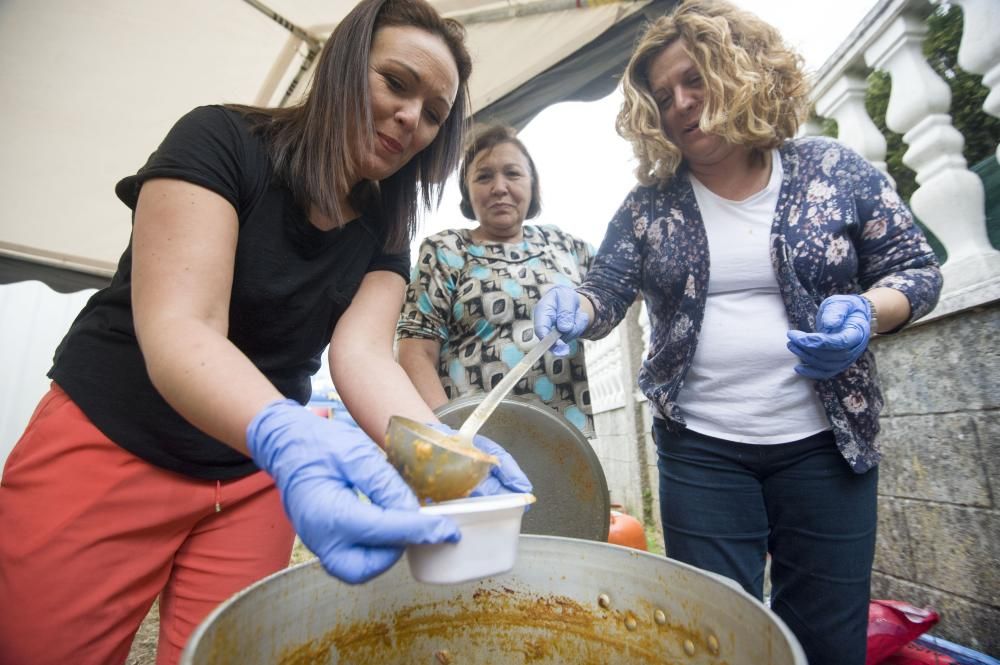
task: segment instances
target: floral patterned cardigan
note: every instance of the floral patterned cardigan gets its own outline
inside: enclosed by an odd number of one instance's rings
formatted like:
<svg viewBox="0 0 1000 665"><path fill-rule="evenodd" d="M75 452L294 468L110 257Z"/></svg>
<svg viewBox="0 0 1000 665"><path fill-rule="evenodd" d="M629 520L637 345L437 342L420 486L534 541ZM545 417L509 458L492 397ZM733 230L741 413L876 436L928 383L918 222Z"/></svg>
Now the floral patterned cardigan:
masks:
<svg viewBox="0 0 1000 665"><path fill-rule="evenodd" d="M938 262L919 228L886 177L845 145L830 139L812 137L787 141L779 150L784 171L770 237L770 255L791 327L812 332L819 303L830 295L862 292L875 287L890 287L903 293L910 301L912 322L934 308L943 283ZM683 415L675 400L694 355L706 303L710 267L707 237L691 185L683 169L664 186L636 186L615 214L590 272L578 291L592 300L596 316L585 336L592 339L604 337L619 323L639 292L645 300L651 323L650 347L639 373L638 385L673 429L684 426ZM863 473L877 464L881 456L876 441L883 402L873 353L868 349L851 367L832 379L816 381L816 389L830 421L841 453L856 473Z"/></svg>

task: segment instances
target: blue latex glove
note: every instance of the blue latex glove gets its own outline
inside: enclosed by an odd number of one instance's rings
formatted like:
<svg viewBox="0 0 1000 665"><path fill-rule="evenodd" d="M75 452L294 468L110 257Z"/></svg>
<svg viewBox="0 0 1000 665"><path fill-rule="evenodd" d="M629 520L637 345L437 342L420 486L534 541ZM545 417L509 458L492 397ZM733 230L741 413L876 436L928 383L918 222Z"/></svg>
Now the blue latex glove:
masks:
<svg viewBox="0 0 1000 665"><path fill-rule="evenodd" d="M818 333L806 333L796 330L788 331L788 349L803 362L794 368L797 373L812 379L828 379L841 373L857 360L867 347L871 334L871 314L868 301L858 295L837 295L826 298L821 304L816 317Z"/></svg>
<svg viewBox="0 0 1000 665"><path fill-rule="evenodd" d="M579 337L586 329L590 322L587 314L580 309L581 297L575 290L566 286L557 285L551 288L536 304L533 311L533 319L535 334L540 339L544 338L555 326L562 334L551 348L551 352L557 356L566 356L571 349L567 343Z"/></svg>
<svg viewBox="0 0 1000 665"><path fill-rule="evenodd" d="M457 541L461 537L458 528L450 519L418 513L419 504L414 494L389 463L379 447L358 427L346 421L322 419L292 400L279 400L269 404L257 414L247 429L247 446L254 461L273 478L280 493L285 511L298 535L331 575L351 584L362 583L384 572L400 558L407 543L426 544ZM372 501L368 503L358 497L357 489Z"/></svg>
<svg viewBox="0 0 1000 665"><path fill-rule="evenodd" d="M482 452L495 456L499 461L499 465L491 467L491 472L471 491L470 496L488 496L509 493L530 493L533 489L532 484L511 455L499 445L487 437L480 435L476 435L473 440L473 444ZM455 435L457 431L442 423L428 424L431 428L449 435Z"/></svg>

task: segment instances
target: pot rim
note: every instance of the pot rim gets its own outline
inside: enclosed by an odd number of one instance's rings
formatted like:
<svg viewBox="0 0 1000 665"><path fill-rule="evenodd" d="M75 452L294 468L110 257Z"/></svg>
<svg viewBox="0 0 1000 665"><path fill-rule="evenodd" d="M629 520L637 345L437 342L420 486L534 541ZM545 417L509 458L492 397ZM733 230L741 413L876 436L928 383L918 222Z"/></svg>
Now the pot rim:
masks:
<svg viewBox="0 0 1000 665"><path fill-rule="evenodd" d="M667 563L672 567L709 580L727 587L728 592L750 601L759 613L767 616L769 621L783 637L788 646L794 663L807 664L804 652L791 629L773 610L750 594L734 581L721 575L700 569L690 565L661 555L604 542L557 536L529 534L522 533L519 537L519 559L524 553L521 549L525 549L536 555L544 555L558 549L577 550L574 554L583 557L587 554L578 550L604 551L610 548L625 553L632 559L646 559ZM274 573L248 586L220 604L207 615L191 634L179 660L179 665L192 665L199 646L206 639L206 634L213 630L222 616L247 602L253 602L257 591L277 578L307 567L322 568L319 559L312 559Z"/></svg>

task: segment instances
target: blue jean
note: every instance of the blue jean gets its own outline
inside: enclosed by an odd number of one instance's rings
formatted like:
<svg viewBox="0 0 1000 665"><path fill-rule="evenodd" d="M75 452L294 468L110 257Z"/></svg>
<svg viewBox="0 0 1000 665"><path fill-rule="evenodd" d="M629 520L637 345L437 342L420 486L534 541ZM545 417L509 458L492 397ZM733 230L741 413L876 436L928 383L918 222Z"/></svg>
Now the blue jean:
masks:
<svg viewBox="0 0 1000 665"><path fill-rule="evenodd" d="M771 445L735 443L686 430L671 433L662 419L654 419L653 434L658 449L659 493L667 556L734 579L750 594L762 599L766 554L771 553L771 607L798 637L811 665L863 665L865 661L868 610L877 521L877 467L863 474L855 474L841 455L830 432L823 432L795 442Z"/></svg>

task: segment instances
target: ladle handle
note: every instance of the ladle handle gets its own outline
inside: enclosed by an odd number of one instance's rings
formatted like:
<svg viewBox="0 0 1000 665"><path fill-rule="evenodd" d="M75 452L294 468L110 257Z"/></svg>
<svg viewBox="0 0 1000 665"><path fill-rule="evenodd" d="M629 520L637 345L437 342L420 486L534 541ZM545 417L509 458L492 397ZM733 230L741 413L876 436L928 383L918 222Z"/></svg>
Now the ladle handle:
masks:
<svg viewBox="0 0 1000 665"><path fill-rule="evenodd" d="M558 329L554 328L533 347L504 377L488 394L465 421L459 430L460 436L467 440L471 440L507 394L513 387L546 351L553 345L560 335Z"/></svg>

